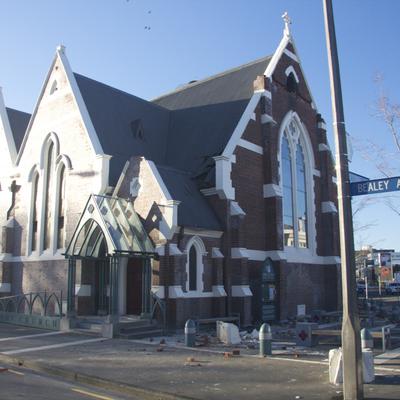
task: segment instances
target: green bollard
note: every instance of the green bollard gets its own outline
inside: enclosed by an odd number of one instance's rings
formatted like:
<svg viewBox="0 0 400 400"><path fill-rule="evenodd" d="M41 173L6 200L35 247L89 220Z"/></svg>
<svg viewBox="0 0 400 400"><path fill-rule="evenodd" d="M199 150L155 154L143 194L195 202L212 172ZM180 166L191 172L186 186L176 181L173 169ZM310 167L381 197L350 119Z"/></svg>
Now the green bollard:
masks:
<svg viewBox="0 0 400 400"><path fill-rule="evenodd" d="M196 329L196 325L194 321L190 319L186 321L184 330L185 336L185 346L190 347L195 347Z"/></svg>
<svg viewBox="0 0 400 400"><path fill-rule="evenodd" d="M272 336L271 327L268 323L263 323L261 327L259 332L260 352L260 357L264 357L268 355L272 355Z"/></svg>

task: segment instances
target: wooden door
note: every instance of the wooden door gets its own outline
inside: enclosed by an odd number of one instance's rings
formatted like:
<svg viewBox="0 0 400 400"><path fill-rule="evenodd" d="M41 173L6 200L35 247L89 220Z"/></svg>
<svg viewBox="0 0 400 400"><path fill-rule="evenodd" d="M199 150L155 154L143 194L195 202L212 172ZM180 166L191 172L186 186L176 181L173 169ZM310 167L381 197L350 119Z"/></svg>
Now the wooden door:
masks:
<svg viewBox="0 0 400 400"><path fill-rule="evenodd" d="M127 269L127 300L126 311L128 315L140 315L142 311L142 259L138 258L132 258L128 260Z"/></svg>

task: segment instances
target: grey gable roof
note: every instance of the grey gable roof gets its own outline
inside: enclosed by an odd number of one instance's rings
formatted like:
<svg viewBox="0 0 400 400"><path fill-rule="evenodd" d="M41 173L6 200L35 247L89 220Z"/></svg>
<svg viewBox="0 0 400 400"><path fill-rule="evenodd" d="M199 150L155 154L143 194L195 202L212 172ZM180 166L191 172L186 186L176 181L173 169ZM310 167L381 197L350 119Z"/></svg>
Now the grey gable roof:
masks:
<svg viewBox="0 0 400 400"><path fill-rule="evenodd" d="M196 183L192 178L190 173L182 171L166 166L157 165L158 170L173 199L181 202L178 207L178 225L204 229L217 230L221 230L221 225L216 215L204 197L199 190Z"/></svg>
<svg viewBox="0 0 400 400"><path fill-rule="evenodd" d="M272 56L268 56L203 80L192 83L160 97L150 102L75 73L75 78L104 151L112 157L110 164L110 185L115 185L126 161L132 156L142 156L155 162L162 178L171 194L173 199L181 201L178 210L178 225L213 230L221 230L221 224L211 207L199 190L199 185L206 186L212 185L213 156L219 155L225 148L253 93L253 83L257 76L263 75ZM135 136L138 131L143 132L143 139Z"/></svg>
<svg viewBox="0 0 400 400"><path fill-rule="evenodd" d="M143 156L157 162L164 161L169 121L169 112L156 105L132 95L76 73L74 75L80 91L89 113L92 122L97 133L104 152L112 156L110 163L110 185L115 185L127 160L132 156ZM141 138L136 135L138 126L142 127L143 137Z"/></svg>
<svg viewBox="0 0 400 400"><path fill-rule="evenodd" d="M29 121L31 117L31 114L27 113L21 111L6 107L6 110L14 140L17 152L18 152L22 143Z"/></svg>
<svg viewBox="0 0 400 400"><path fill-rule="evenodd" d="M254 92L253 83L257 76L263 75L269 63L271 55L203 80L192 83L153 100L153 102L172 111L170 129L166 155L166 164L197 173L207 158L220 154L227 144L248 103Z"/></svg>

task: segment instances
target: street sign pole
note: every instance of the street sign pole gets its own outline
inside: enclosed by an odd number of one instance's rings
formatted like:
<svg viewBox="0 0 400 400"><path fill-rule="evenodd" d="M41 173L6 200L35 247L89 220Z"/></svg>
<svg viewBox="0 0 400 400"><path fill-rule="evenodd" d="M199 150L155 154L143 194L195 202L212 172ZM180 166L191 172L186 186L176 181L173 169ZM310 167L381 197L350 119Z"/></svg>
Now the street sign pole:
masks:
<svg viewBox="0 0 400 400"><path fill-rule="evenodd" d="M333 127L336 148L337 172L338 177L337 182L340 237L342 279L343 313L342 336L343 362L343 391L345 400L363 400L363 382L361 356L360 328L357 304L353 230L351 204L346 136L342 98L339 65L335 31L333 13L332 0L323 0L324 8L325 26L330 76L331 95L332 99Z"/></svg>

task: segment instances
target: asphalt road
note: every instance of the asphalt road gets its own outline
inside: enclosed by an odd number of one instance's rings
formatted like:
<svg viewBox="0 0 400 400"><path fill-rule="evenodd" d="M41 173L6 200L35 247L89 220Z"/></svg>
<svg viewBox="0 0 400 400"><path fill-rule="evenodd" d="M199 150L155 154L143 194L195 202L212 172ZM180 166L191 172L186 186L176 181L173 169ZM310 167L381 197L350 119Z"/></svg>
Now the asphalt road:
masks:
<svg viewBox="0 0 400 400"><path fill-rule="evenodd" d="M124 400L131 399L136 400L132 397L124 397L120 395L115 395L110 392L104 391L98 388L92 388L78 384L72 384L57 378L51 377L22 368L17 368L5 365L0 365L0 400L15 400L19 399L40 400L83 400L87 399L98 400Z"/></svg>

